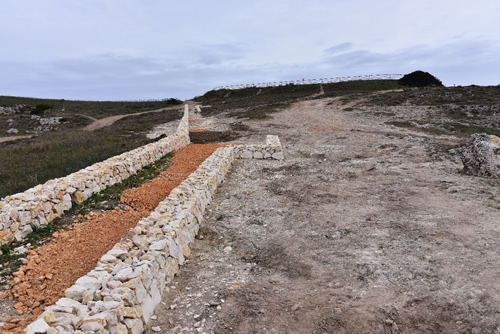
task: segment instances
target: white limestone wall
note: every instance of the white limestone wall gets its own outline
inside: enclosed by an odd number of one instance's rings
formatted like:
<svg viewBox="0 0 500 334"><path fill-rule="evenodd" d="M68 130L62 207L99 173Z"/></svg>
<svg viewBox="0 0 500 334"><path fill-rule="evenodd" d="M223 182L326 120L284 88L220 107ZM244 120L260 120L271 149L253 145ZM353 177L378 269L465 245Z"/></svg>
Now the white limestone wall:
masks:
<svg viewBox="0 0 500 334"><path fill-rule="evenodd" d="M126 333L137 334L142 333L155 308L160 301L165 287L172 279L191 252L190 245L194 240L204 216L205 209L210 202L218 186L223 180L235 159L255 158L260 159L283 159L282 148L278 136L267 136L266 145L242 145L219 148L208 158L184 181L146 218L141 220L126 236L101 258L95 269L77 280L73 286L66 290L65 297L46 309L39 318L28 326L25 332L29 334L38 333Z"/></svg>
<svg viewBox="0 0 500 334"><path fill-rule="evenodd" d="M38 319L27 327L25 333L141 333L153 313L155 307L160 301L165 287L172 279L191 252L189 245L194 241L206 207L210 202L219 183L221 183L235 158L235 147L225 147L218 149L207 159L161 203L147 218L143 219L118 243L102 257L94 270L77 280L73 286L66 290L65 297L46 309Z"/></svg>
<svg viewBox="0 0 500 334"><path fill-rule="evenodd" d="M188 108L186 104L183 116L175 134L160 140L95 164L65 177L51 180L20 193L3 198L0 202L0 245L22 240L32 231L32 226L43 226L60 216L75 203L81 203L95 193L124 180L144 167L156 161L169 152L176 150L190 143L189 136L189 115Z"/></svg>

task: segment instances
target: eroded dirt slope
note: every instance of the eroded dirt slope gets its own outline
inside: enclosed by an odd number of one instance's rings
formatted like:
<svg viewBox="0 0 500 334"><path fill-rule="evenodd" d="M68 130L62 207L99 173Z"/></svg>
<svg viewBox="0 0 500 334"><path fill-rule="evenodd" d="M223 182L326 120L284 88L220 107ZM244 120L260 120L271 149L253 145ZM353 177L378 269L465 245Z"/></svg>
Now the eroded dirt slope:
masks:
<svg viewBox="0 0 500 334"><path fill-rule="evenodd" d="M254 131L250 137L237 141L263 141L265 133L279 135L286 153L284 162L238 160L219 189L193 248L192 256L176 278L148 326L147 334L159 329L165 333L500 333L500 266L499 181L461 175L461 162L447 151L465 139L419 132L385 124L392 117L415 112L415 108L400 108L385 114L374 109L347 111L335 98L300 102L266 120L246 122Z"/></svg>

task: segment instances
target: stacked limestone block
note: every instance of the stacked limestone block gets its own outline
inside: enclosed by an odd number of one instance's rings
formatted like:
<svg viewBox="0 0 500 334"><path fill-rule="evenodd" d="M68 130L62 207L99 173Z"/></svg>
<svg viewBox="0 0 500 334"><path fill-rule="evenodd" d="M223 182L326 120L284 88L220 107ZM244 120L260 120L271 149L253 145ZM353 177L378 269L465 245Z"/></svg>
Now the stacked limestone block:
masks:
<svg viewBox="0 0 500 334"><path fill-rule="evenodd" d="M140 221L135 228L131 229L122 240L101 258L95 269L76 281L65 293L65 298L61 298L55 305L48 307L42 315L26 329L26 333L141 333L161 299L161 294L190 253L189 244L194 241L206 207L210 202L217 187L223 180L235 157L235 147L227 147L218 149L207 159L184 181L146 218Z"/></svg>
<svg viewBox="0 0 500 334"><path fill-rule="evenodd" d="M235 146L235 154L236 158L243 159L271 159L280 160L284 159L282 147L278 136L272 135L268 135L266 138L266 145L241 145Z"/></svg>
<svg viewBox="0 0 500 334"><path fill-rule="evenodd" d="M144 167L158 160L167 153L185 146L190 143L189 136L189 118L188 106L186 105L183 117L174 135L92 165L86 168L62 178L50 180L44 184L36 186L22 193L6 197L0 201L0 245L22 240L32 231L32 226L40 227L45 225L72 207L73 202L80 203L87 199L95 193L124 180Z"/></svg>

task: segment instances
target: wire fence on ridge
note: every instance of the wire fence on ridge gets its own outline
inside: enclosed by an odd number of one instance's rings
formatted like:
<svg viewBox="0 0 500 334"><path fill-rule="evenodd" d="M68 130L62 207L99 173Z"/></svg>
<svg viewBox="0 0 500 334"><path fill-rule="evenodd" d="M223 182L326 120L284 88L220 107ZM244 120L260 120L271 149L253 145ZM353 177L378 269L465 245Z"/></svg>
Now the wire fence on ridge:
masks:
<svg viewBox="0 0 500 334"><path fill-rule="evenodd" d="M244 84L230 85L219 86L214 88L213 90L230 89L236 89L251 88L253 87L258 88L273 87L291 85L323 84L344 82L362 80L396 80L400 79L404 75L400 74L376 74L372 75L366 75L352 76L338 77L315 79L306 79L287 81L280 81L257 83Z"/></svg>

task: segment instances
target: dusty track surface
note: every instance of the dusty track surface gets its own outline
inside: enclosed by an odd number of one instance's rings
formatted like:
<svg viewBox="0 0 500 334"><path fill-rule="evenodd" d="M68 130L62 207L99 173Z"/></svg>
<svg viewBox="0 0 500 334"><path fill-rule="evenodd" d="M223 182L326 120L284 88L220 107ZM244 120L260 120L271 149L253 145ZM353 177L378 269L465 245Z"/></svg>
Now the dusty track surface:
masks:
<svg viewBox="0 0 500 334"><path fill-rule="evenodd" d="M499 216L500 180L464 176L460 172L462 164L447 151L464 140L449 136L437 136L395 127L383 123L391 117L382 110L348 111L335 98L300 102L266 120L246 122L255 131L249 138L239 138L240 142L263 141L265 134L278 134L285 150L285 161L238 160L217 192L193 248L192 256L168 289L146 332L152 333L159 328L162 333L459 333L500 333L500 231ZM414 115L420 110L402 107L394 111L399 116Z"/></svg>
<svg viewBox="0 0 500 334"><path fill-rule="evenodd" d="M111 125L117 121L126 117L142 115L143 114L155 112L160 112L179 109L179 106L174 106L170 107L162 108L159 109L146 111L135 113L119 115L111 116L100 119L93 119L93 122L83 128L86 131L94 131ZM87 117L89 116L84 116Z"/></svg>
<svg viewBox="0 0 500 334"><path fill-rule="evenodd" d="M220 145L214 144L207 145L189 145L176 152L172 160L174 164L156 178L143 184L139 187L126 190L122 195L121 203L127 204L114 210L99 212L92 212L85 217L82 223L75 223L66 231L61 231L54 233L53 240L30 253L25 264L14 276L10 283L11 287L7 294L15 304L13 308L3 309L0 321L6 321L6 333L21 331L23 327L41 313L45 307L54 303L63 296L66 289L73 285L76 280L93 269L100 257L110 249L119 241L130 228L134 227L141 218L145 217L178 185L204 161Z"/></svg>
<svg viewBox="0 0 500 334"><path fill-rule="evenodd" d="M8 142L10 141L14 141L22 139L27 139L32 138L37 136L35 135L19 135L21 136L16 136L0 137L0 143Z"/></svg>

